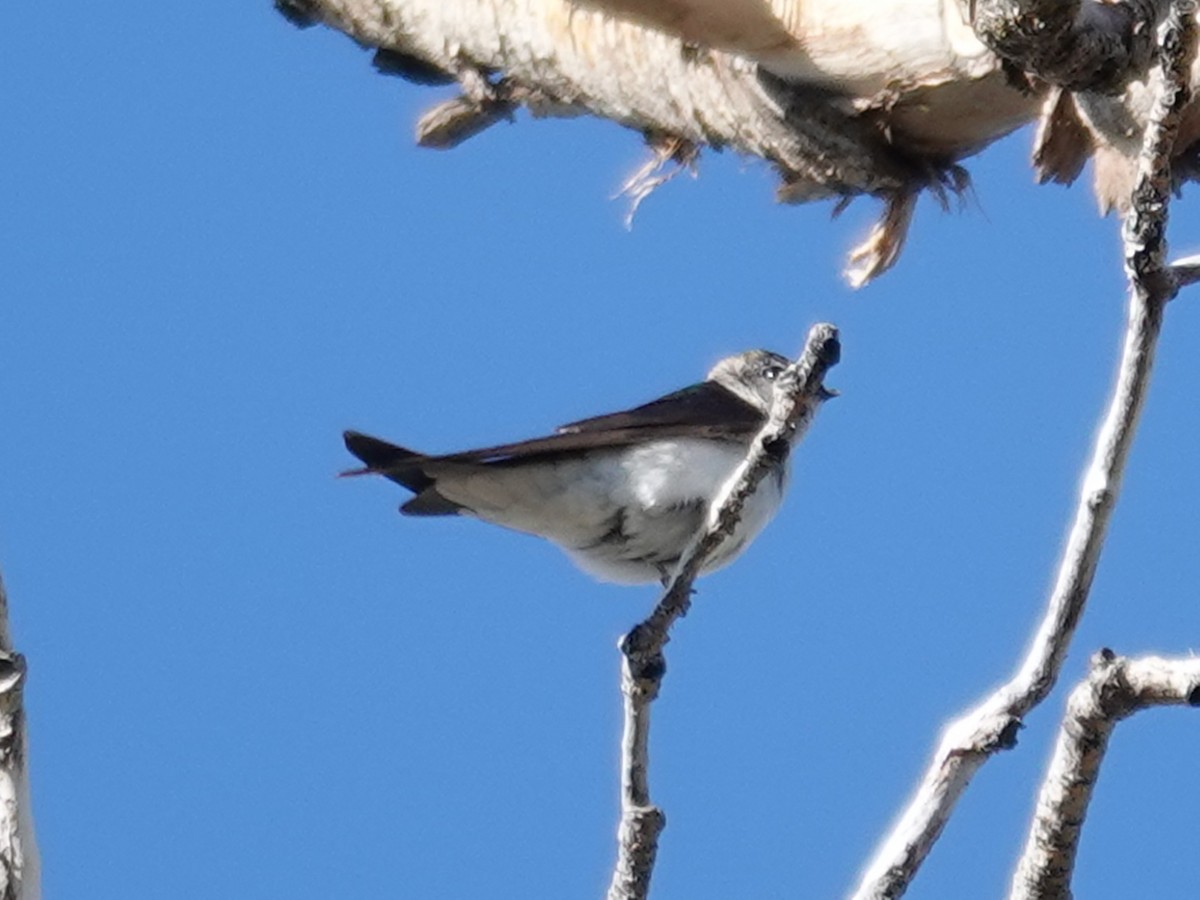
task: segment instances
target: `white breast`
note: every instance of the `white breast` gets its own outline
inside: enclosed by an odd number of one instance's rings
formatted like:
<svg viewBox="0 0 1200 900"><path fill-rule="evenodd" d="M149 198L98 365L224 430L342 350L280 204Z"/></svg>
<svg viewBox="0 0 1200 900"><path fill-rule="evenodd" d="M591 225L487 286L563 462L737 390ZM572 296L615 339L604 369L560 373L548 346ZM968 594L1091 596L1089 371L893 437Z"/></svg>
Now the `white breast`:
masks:
<svg viewBox="0 0 1200 900"><path fill-rule="evenodd" d="M438 491L480 519L547 538L562 547L581 568L603 580L624 583L655 582L671 572L680 555L706 521L708 502L744 458L744 445L696 439L672 439L630 447L596 451L551 462L511 466L470 466L438 473ZM710 571L732 561L772 517L782 498L784 471L766 477L743 511L742 520L704 569Z"/></svg>
<svg viewBox="0 0 1200 900"><path fill-rule="evenodd" d="M653 442L625 452L619 466L624 477L614 497L623 512L623 539L573 547L564 545L578 565L601 579L623 583L657 582L672 571L679 557L705 523L710 500L744 459L745 446L693 439ZM732 561L772 518L782 498L785 472L781 471L764 479L745 507L740 524L702 569L709 572Z"/></svg>

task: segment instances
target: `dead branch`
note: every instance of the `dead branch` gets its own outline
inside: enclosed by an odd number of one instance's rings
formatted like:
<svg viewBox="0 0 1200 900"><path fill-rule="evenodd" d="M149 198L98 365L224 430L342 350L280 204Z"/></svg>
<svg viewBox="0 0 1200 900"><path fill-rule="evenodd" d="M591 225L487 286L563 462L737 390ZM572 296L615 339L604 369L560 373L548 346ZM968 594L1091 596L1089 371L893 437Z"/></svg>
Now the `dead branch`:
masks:
<svg viewBox="0 0 1200 900"><path fill-rule="evenodd" d="M1200 256L1193 255L1175 260L1170 265L1169 269L1178 287L1182 288L1200 282Z"/></svg>
<svg viewBox="0 0 1200 900"><path fill-rule="evenodd" d="M846 275L855 288L887 270L902 250L916 197L926 189L939 196L964 190L969 180L960 162L1022 125L1041 117L1033 160L1038 181L1072 182L1091 157L1100 209L1126 211L1149 109L1157 90L1151 67L1156 26L1167 10L1167 0L969 0L915 7L910 0L722 0L356 0L274 0L278 8L297 24L325 23L375 51L375 68L421 85L458 84L460 95L440 102L420 117L416 137L422 146L447 149L526 109L536 117L596 115L643 133L656 154L671 144L693 161L704 148L731 150L767 161L779 174L778 200L790 203L872 196L886 204L873 233L851 253ZM1176 174L1182 181L1200 177L1200 104L1185 117L1176 147ZM631 194L635 204L664 179L651 179Z"/></svg>
<svg viewBox="0 0 1200 900"><path fill-rule="evenodd" d="M1121 3L1105 3L1082 0L974 0L972 24L980 39L1021 71L1070 90L1090 90L1112 93L1122 88L1130 78L1145 71L1154 47L1152 26L1157 14L1154 0L1131 0Z"/></svg>
<svg viewBox="0 0 1200 900"><path fill-rule="evenodd" d="M1115 388L1082 483L1075 517L1043 619L1015 676L976 707L949 725L915 795L871 861L855 893L855 898L893 898L902 895L940 834L957 801L977 770L997 751L1014 747L1022 718L1048 695L1055 683L1086 602L1147 390L1165 305L1178 288L1165 263L1165 228L1171 183L1170 160L1180 116L1189 96L1188 73L1194 54L1194 12L1190 2L1177 4L1159 38L1160 93L1145 134L1137 178L1124 228L1125 254L1130 291L1126 336Z"/></svg>
<svg viewBox="0 0 1200 900"><path fill-rule="evenodd" d="M1110 650L1104 650L1093 656L1091 672L1071 693L1056 745L1043 783L1025 847L1013 879L1009 900L1068 900L1079 839L1110 737L1118 722L1140 710L1163 705L1200 706L1200 659L1119 658Z"/></svg>
<svg viewBox="0 0 1200 900"><path fill-rule="evenodd" d="M746 501L771 469L805 433L826 393L823 387L824 374L839 361L840 347L837 330L830 324L816 324L810 331L802 354L777 380L770 417L752 443L746 458L711 502L706 526L684 553L654 612L621 639L624 724L622 741L621 820L618 832L618 856L608 894L609 900L643 900L647 897L660 833L665 824L665 815L651 800L648 783L648 749L651 703L657 697L666 668L664 650L672 624L686 613L691 604L692 586L706 561L734 531Z"/></svg>
<svg viewBox="0 0 1200 900"><path fill-rule="evenodd" d="M28 774L26 729L23 695L26 667L24 657L14 650L9 627L7 593L0 579L0 900L40 900L40 866L33 825Z"/></svg>
<svg viewBox="0 0 1200 900"><path fill-rule="evenodd" d="M1010 62L1069 89L1056 88L1049 94L1040 122L1033 163L1040 181L1072 182L1088 158L1092 158L1094 190L1101 211L1128 212L1146 128L1161 88L1162 69L1151 64L1156 39L1172 7L1166 0L1125 0L1115 3L1075 0L1065 3L1042 0L981 0L977 24L981 37ZM1173 167L1176 184L1200 178L1200 104L1191 104L1179 120L1173 151ZM1200 71L1192 71L1189 81L1194 90ZM1044 40L1044 49L1034 46Z"/></svg>
<svg viewBox="0 0 1200 900"><path fill-rule="evenodd" d="M397 66L395 59L416 61L423 73L435 73L462 88L462 96L427 113L419 133L423 144L446 148L496 122L522 105L536 116L595 114L650 135L668 135L699 146L728 147L775 162L788 181L808 185L806 199L864 193L885 194L929 178L901 154L894 152L872 124L838 112L837 107L778 85L760 85L755 65L721 52L690 52L679 38L560 1L532 4L509 0L280 0L279 6L345 32L361 44L385 50L383 69L407 75L412 66ZM452 119L452 128L437 124Z"/></svg>
<svg viewBox="0 0 1200 900"><path fill-rule="evenodd" d="M701 148L728 149L768 161L780 175L779 200L792 202L874 196L886 204L876 233L856 250L850 279L859 285L888 268L900 252L915 196L927 188L939 195L964 189L968 178L957 162L1035 117L1040 106L1039 85L1015 84L1002 69L1001 60L977 40L956 10L943 15L931 5L929 22L913 23L910 2L865 4L848 22L842 1L781 10L759 18L765 34L800 29L785 40L745 47L724 27L712 30L706 42L655 20L665 7L651 3L640 11L622 0L275 0L278 8L298 24L324 23L375 49L376 68L424 85L458 83L461 93L423 114L416 133L421 145L447 149L526 108L535 116L597 115L640 132L655 149L673 143L692 159ZM726 10L734 18L754 13L754 3Z"/></svg>

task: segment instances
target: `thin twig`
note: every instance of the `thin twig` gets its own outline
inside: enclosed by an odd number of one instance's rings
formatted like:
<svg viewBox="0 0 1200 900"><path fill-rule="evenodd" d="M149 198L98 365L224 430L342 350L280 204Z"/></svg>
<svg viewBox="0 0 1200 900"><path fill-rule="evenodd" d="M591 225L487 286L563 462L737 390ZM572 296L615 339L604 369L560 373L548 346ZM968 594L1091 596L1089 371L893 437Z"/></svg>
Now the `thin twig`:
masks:
<svg viewBox="0 0 1200 900"><path fill-rule="evenodd" d="M801 356L778 378L770 416L752 443L745 459L712 501L706 526L683 554L673 576L654 612L621 639L624 724L622 743L622 815L618 833L618 856L608 893L608 900L643 900L647 897L660 833L666 822L663 812L651 802L648 781L648 745L651 703L657 696L666 667L663 653L672 624L687 612L691 601L692 585L704 564L738 525L744 505L764 477L782 459L807 428L822 400L829 395L822 383L827 370L839 361L840 347L836 327L820 323L811 329Z"/></svg>
<svg viewBox="0 0 1200 900"><path fill-rule="evenodd" d="M1048 695L1055 683L1088 596L1148 386L1165 305L1178 288L1165 263L1165 229L1171 182L1169 161L1182 109L1188 96L1187 74L1194 51L1192 3L1177 3L1160 35L1158 99L1143 138L1137 179L1123 233L1130 294L1126 335L1116 385L1082 484L1075 517L1043 619L1016 674L988 698L949 725L917 791L868 866L853 896L858 900L901 897L930 850L974 774L993 753L1014 746L1022 718Z"/></svg>
<svg viewBox="0 0 1200 900"><path fill-rule="evenodd" d="M1023 854L1014 875L1009 900L1068 900L1079 838L1110 737L1118 722L1139 710L1162 705L1200 705L1200 658L1170 659L1152 657L1130 660L1105 649L1093 657L1091 673L1071 692L1056 746L1044 780Z"/></svg>
<svg viewBox="0 0 1200 900"><path fill-rule="evenodd" d="M1187 256L1172 261L1169 269L1173 276L1177 286L1181 288L1200 282L1200 256L1196 255Z"/></svg>

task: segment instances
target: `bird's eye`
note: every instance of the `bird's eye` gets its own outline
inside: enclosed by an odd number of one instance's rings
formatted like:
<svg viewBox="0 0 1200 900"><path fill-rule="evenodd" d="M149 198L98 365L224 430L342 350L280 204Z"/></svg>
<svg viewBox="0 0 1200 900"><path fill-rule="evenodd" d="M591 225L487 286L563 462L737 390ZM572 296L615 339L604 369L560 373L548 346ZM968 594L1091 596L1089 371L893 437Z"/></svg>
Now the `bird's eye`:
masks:
<svg viewBox="0 0 1200 900"><path fill-rule="evenodd" d="M764 368L763 375L767 381L774 381L783 373L784 369L782 366L772 365Z"/></svg>

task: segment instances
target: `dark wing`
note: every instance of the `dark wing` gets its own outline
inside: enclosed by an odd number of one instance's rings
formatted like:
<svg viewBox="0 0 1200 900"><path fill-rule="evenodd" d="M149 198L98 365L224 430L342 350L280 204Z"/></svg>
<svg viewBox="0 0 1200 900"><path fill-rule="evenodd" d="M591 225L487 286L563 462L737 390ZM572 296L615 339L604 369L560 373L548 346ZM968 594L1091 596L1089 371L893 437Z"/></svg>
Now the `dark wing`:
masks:
<svg viewBox="0 0 1200 900"><path fill-rule="evenodd" d="M433 479L424 472L423 466L428 457L403 447L353 430L347 430L342 434L346 448L364 464L363 468L342 472L343 477L375 473L382 474L412 491L418 493L433 484Z"/></svg>
<svg viewBox="0 0 1200 900"><path fill-rule="evenodd" d="M466 463L503 465L596 449L622 447L643 441L687 436L736 438L752 434L761 427L765 417L759 410L716 383L705 381L629 410L576 421L560 427L556 433L545 437L442 455L426 455L353 431L347 431L344 436L347 448L364 463L364 468L345 473L349 475L379 473L419 494L434 484L437 474L430 469L441 463Z"/></svg>
<svg viewBox="0 0 1200 900"><path fill-rule="evenodd" d="M437 477L458 465L508 466L536 460L546 460L568 453L625 446L643 441L688 436L737 438L750 435L761 427L764 414L714 382L704 382L626 411L591 418L564 425L555 434L526 441L431 457L352 430L344 433L346 448L363 462L365 467L343 473L347 475L378 473L413 491L416 495L400 508L409 515L449 515L459 513L460 507L437 492Z"/></svg>
<svg viewBox="0 0 1200 900"><path fill-rule="evenodd" d="M436 488L436 477L426 472L424 466L428 457L382 440L354 431L345 431L343 437L347 449L364 463L363 468L342 472L343 477L379 473L416 494L399 508L403 513L411 515L433 516L456 515L463 508L441 495Z"/></svg>
<svg viewBox="0 0 1200 900"><path fill-rule="evenodd" d="M558 433L579 433L627 429L658 429L682 426L710 428L718 432L748 433L760 429L765 419L763 413L715 381L704 381L629 410L585 419L563 425L558 429Z"/></svg>
<svg viewBox="0 0 1200 900"><path fill-rule="evenodd" d="M752 434L762 426L765 416L754 407L715 382L703 382L629 410L576 421L560 427L555 434L525 441L434 457L426 457L426 462L504 463L594 449L625 446L642 441L684 436L735 437Z"/></svg>

